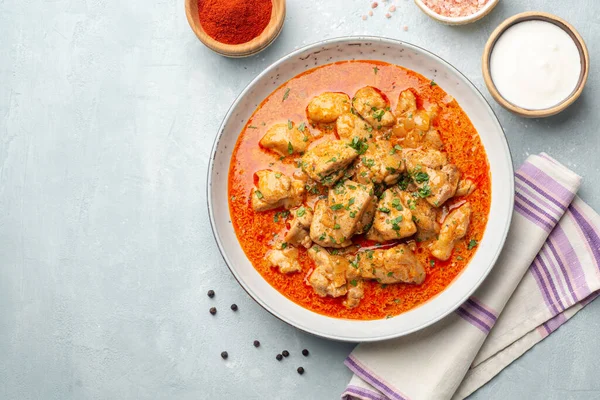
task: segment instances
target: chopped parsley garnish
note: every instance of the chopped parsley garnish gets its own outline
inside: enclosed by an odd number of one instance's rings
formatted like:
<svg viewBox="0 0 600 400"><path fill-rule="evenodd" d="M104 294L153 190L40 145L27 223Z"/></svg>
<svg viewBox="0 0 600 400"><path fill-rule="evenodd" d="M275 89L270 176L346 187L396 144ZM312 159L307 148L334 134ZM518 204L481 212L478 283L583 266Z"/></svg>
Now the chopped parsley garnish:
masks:
<svg viewBox="0 0 600 400"><path fill-rule="evenodd" d="M392 208L393 206L396 210L401 211L403 210L403 206L401 204L399 199L398 198L394 198L392 201Z"/></svg>
<svg viewBox="0 0 600 400"><path fill-rule="evenodd" d="M367 252L367 256L369 259L373 259L373 257L374 251L372 250L368 250Z"/></svg>
<svg viewBox="0 0 600 400"><path fill-rule="evenodd" d="M281 249L286 249L288 245L286 242L283 242L281 245Z"/></svg>
<svg viewBox="0 0 600 400"><path fill-rule="evenodd" d="M273 217L274 222L279 222L280 218L285 220L289 215L289 211L282 211L275 213L274 218Z"/></svg>
<svg viewBox="0 0 600 400"><path fill-rule="evenodd" d="M437 83L433 80L431 80L430 84L430 88L431 87L437 86Z"/></svg>
<svg viewBox="0 0 600 400"><path fill-rule="evenodd" d="M306 124L303 122L297 127L298 131L303 132L304 132L306 128Z"/></svg>
<svg viewBox="0 0 600 400"><path fill-rule="evenodd" d="M427 173L423 172L419 171L421 172L416 172L414 175L414 179L417 183L421 183L429 181L429 176Z"/></svg>
<svg viewBox="0 0 600 400"><path fill-rule="evenodd" d="M471 250L477 246L478 244L477 240L471 239L468 244L467 248L469 249L467 250Z"/></svg>
<svg viewBox="0 0 600 400"><path fill-rule="evenodd" d="M351 211L349 214L349 215L351 218L355 218L356 215L356 211Z"/></svg>
<svg viewBox="0 0 600 400"><path fill-rule="evenodd" d="M251 125L249 125L248 128L251 129L258 129L258 127Z"/></svg>
<svg viewBox="0 0 600 400"><path fill-rule="evenodd" d="M391 271L387 273L388 278L389 277L392 277L394 273Z"/></svg>
<svg viewBox="0 0 600 400"><path fill-rule="evenodd" d="M372 69L374 70L374 73L376 76L379 70L377 66L376 66Z"/></svg>
<svg viewBox="0 0 600 400"><path fill-rule="evenodd" d="M289 130L292 130L293 126L293 124L291 120L288 120L288 121L287 125Z"/></svg>
<svg viewBox="0 0 600 400"><path fill-rule="evenodd" d="M390 211L390 209L385 207L380 207L378 210L384 213L389 213Z"/></svg>
<svg viewBox="0 0 600 400"><path fill-rule="evenodd" d="M327 163L336 162L337 160L337 159L335 156L330 159L326 161Z"/></svg>
<svg viewBox="0 0 600 400"><path fill-rule="evenodd" d="M337 224L335 224L333 229L338 230L342 227L340 225L336 223Z"/></svg>
<svg viewBox="0 0 600 400"><path fill-rule="evenodd" d="M288 152L289 154L293 154L294 150L293 146L292 146L291 142L288 142Z"/></svg>
<svg viewBox="0 0 600 400"><path fill-rule="evenodd" d="M401 190L407 190L408 186L410 183L410 177L407 175L403 175L399 181L398 184Z"/></svg>
<svg viewBox="0 0 600 400"><path fill-rule="evenodd" d="M322 233L319 237L318 239L321 241L324 241L326 237L325 233Z"/></svg>
<svg viewBox="0 0 600 400"><path fill-rule="evenodd" d="M375 164L375 163L374 159L366 159L366 157L363 157L361 161L369 168L374 166Z"/></svg>
<svg viewBox="0 0 600 400"><path fill-rule="evenodd" d="M434 260L430 260L430 266L433 267L435 266L435 261Z"/></svg>
<svg viewBox="0 0 600 400"><path fill-rule="evenodd" d="M341 203L336 203L338 204L335 204L329 207L331 208L331 209L335 211L336 210L338 210L344 207L343 206Z"/></svg>
<svg viewBox="0 0 600 400"><path fill-rule="evenodd" d="M418 189L418 191L417 193L419 197L424 198L429 197L431 194L431 189L429 185L427 184L425 184L422 188Z"/></svg>
<svg viewBox="0 0 600 400"><path fill-rule="evenodd" d="M358 283L356 279L354 279L350 281L351 285L353 286L357 286Z"/></svg>
<svg viewBox="0 0 600 400"><path fill-rule="evenodd" d="M264 197L262 193L258 190L255 190L255 194L258 199L262 199Z"/></svg>
<svg viewBox="0 0 600 400"><path fill-rule="evenodd" d="M385 113L385 110L381 109L380 110L374 111L373 114L373 118L377 119L380 122Z"/></svg>
<svg viewBox="0 0 600 400"><path fill-rule="evenodd" d="M283 96L282 102L286 100L288 98L290 91L290 90L291 89L287 88Z"/></svg>
<svg viewBox="0 0 600 400"><path fill-rule="evenodd" d="M356 150L357 151L359 155L363 154L367 151L368 147L368 145L365 140L361 139L358 137L354 137L351 142L349 146Z"/></svg>
<svg viewBox="0 0 600 400"><path fill-rule="evenodd" d="M297 211L296 215L299 217L301 217L305 215L306 211L304 207L300 207Z"/></svg>

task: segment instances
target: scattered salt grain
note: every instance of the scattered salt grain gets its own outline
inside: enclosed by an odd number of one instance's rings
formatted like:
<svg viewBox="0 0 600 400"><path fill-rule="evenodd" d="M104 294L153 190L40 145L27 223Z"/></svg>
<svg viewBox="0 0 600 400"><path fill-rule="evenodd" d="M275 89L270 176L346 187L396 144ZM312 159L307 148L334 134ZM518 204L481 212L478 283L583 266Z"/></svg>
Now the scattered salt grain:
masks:
<svg viewBox="0 0 600 400"><path fill-rule="evenodd" d="M371 5L371 6L373 9L378 7L378 3L377 2L373 2Z"/></svg>
<svg viewBox="0 0 600 400"><path fill-rule="evenodd" d="M485 6L490 0L423 0L423 3L434 12L440 15L448 17L461 17L471 15L475 13Z"/></svg>
<svg viewBox="0 0 600 400"><path fill-rule="evenodd" d="M391 14L390 13L386 13L385 17L387 18L391 18Z"/></svg>
<svg viewBox="0 0 600 400"><path fill-rule="evenodd" d="M369 16L373 16L373 11L369 11L368 14Z"/></svg>
<svg viewBox="0 0 600 400"><path fill-rule="evenodd" d="M404 25L403 29L404 31L408 31L408 26L406 25Z"/></svg>
<svg viewBox="0 0 600 400"><path fill-rule="evenodd" d="M367 15L363 15L362 18L362 20L367 20Z"/></svg>
<svg viewBox="0 0 600 400"><path fill-rule="evenodd" d="M389 7L389 11L391 12L395 12L396 11L396 7L397 6L393 5Z"/></svg>

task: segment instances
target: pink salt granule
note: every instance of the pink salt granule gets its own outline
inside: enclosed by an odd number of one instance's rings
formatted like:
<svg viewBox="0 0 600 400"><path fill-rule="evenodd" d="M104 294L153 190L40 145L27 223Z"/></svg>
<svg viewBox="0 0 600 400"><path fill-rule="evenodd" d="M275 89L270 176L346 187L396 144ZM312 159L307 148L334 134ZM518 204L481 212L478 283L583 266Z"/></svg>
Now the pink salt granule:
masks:
<svg viewBox="0 0 600 400"><path fill-rule="evenodd" d="M471 15L475 13L485 6L490 0L422 0L425 5L437 14L447 17L461 17Z"/></svg>

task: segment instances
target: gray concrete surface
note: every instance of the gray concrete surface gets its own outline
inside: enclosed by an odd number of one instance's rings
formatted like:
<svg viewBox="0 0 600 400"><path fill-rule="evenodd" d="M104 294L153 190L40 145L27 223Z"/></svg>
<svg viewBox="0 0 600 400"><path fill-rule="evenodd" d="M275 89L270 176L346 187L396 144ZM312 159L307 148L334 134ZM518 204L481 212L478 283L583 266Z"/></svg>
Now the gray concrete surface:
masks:
<svg viewBox="0 0 600 400"><path fill-rule="evenodd" d="M383 35L408 41L434 51L464 72L487 96L480 72L480 55L488 35L504 18L522 11L537 9L556 13L574 24L587 41L592 59L591 77L582 98L564 114L545 120L526 120L511 115L493 104L505 128L517 165L530 153L546 151L585 177L581 196L600 210L600 189L598 185L600 113L596 104L600 96L600 78L595 64L600 50L600 2L589 0L565 2L503 0L492 14L476 25L456 28L441 26L428 19L408 0L396 0L398 10L388 21L380 6L375 17L363 23L359 16L369 11L369 0L288 1L288 15L282 35L267 51L249 59L231 60L213 54L199 43L187 25L182 0L99 0L0 0L0 399L336 399L351 375L341 363L353 346L312 337L278 321L255 304L235 282L218 253L208 223L205 194L207 159L218 125L234 98L255 75L287 52L320 39L351 34ZM600 307L598 300L494 379L473 399L600 399L598 374ZM293 354L280 364L273 357L285 348ZM218 353L229 350L230 359L223 363ZM219 312L211 318L207 309L216 304ZM307 370L303 377L294 372L300 364ZM305 347L312 351L307 359L298 352ZM217 290L213 301L205 295L208 289ZM228 308L233 301L240 306L236 314ZM251 346L254 338L262 341L259 350Z"/></svg>

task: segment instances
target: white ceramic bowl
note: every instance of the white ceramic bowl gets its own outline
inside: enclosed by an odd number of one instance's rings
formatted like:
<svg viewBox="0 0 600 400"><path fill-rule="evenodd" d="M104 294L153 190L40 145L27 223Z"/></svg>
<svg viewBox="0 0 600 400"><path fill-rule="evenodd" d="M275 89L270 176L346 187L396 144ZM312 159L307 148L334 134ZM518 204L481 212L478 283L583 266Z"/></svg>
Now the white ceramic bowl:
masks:
<svg viewBox="0 0 600 400"><path fill-rule="evenodd" d="M405 335L428 326L455 310L474 292L491 270L503 246L512 217L514 185L511 156L501 125L483 96L459 71L437 56L413 45L395 40L375 37L346 37L323 41L295 51L274 63L252 81L242 92L230 108L221 126L213 146L208 173L207 197L211 224L219 248L232 273L248 294L273 315L290 324L309 333L336 340L362 342L383 340ZM364 321L331 318L308 310L286 298L271 286L253 267L239 244L231 222L228 205L228 171L232 153L239 134L257 106L272 92L283 83L310 68L339 61L357 59L378 60L403 66L434 80L442 88L456 99L470 118L480 135L488 156L492 178L492 199L488 225L471 262L459 276L443 292L419 307L389 319Z"/></svg>

